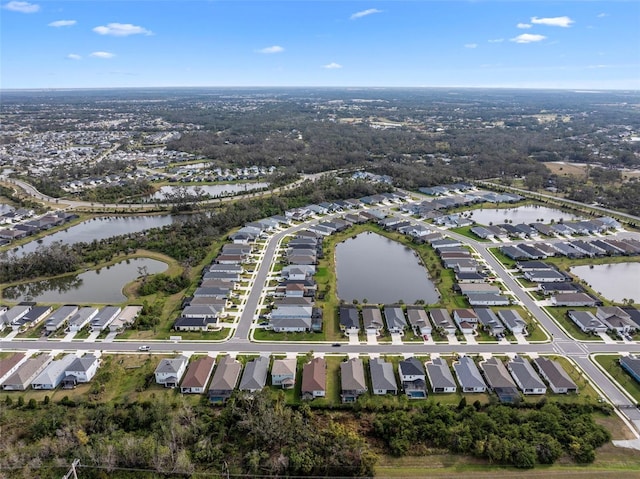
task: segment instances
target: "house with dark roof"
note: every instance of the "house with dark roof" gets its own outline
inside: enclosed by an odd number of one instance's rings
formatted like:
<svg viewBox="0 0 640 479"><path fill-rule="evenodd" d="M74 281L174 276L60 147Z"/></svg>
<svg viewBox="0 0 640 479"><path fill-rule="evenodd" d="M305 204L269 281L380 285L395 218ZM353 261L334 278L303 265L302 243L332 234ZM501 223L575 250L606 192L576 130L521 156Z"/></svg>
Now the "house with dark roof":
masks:
<svg viewBox="0 0 640 479"><path fill-rule="evenodd" d="M547 381L552 391L557 394L576 393L578 392L578 388L574 381L569 376L560 364L559 362L543 357L538 357L533 360L533 363L543 379Z"/></svg>
<svg viewBox="0 0 640 479"><path fill-rule="evenodd" d="M213 403L222 403L227 401L231 396L237 384L242 368L242 364L238 361L229 355L225 355L218 363L214 373L207 393L209 400Z"/></svg>
<svg viewBox="0 0 640 479"><path fill-rule="evenodd" d="M442 308L435 308L429 310L429 314L431 318L433 324L435 328L444 331L445 334L455 334L456 330L456 326L449 313L446 309Z"/></svg>
<svg viewBox="0 0 640 479"><path fill-rule="evenodd" d="M156 383L168 388L176 388L186 369L188 362L188 358L181 355L174 358L166 358L161 360L154 372Z"/></svg>
<svg viewBox="0 0 640 479"><path fill-rule="evenodd" d="M416 305L409 305L407 308L407 315L409 324L413 330L415 335L420 336L430 335L432 331L431 323L428 318L428 314L422 306Z"/></svg>
<svg viewBox="0 0 640 479"><path fill-rule="evenodd" d="M622 368L635 379L636 382L640 383L640 357L631 355L623 356L619 359L619 363Z"/></svg>
<svg viewBox="0 0 640 479"><path fill-rule="evenodd" d="M426 382L426 375L424 367L420 361L414 357L410 357L399 362L398 369L401 383L406 395L412 399L422 399L427 397Z"/></svg>
<svg viewBox="0 0 640 479"><path fill-rule="evenodd" d="M381 395L390 394L397 395L398 388L393 368L393 364L388 362L381 358L372 358L369 362L372 386L372 393L375 395Z"/></svg>
<svg viewBox="0 0 640 479"><path fill-rule="evenodd" d="M570 310L566 313L573 322L582 332L587 333L593 332L596 333L603 333L607 331L607 326L598 319L589 311Z"/></svg>
<svg viewBox="0 0 640 479"><path fill-rule="evenodd" d="M601 306L596 309L596 317L606 325L608 329L613 330L621 334L628 334L633 330L637 329L637 325L632 321L628 313L621 308L616 306Z"/></svg>
<svg viewBox="0 0 640 479"><path fill-rule="evenodd" d="M326 361L322 357L317 357L307 363L303 366L301 390L301 398L304 400L311 400L317 398L321 398L326 396Z"/></svg>
<svg viewBox="0 0 640 479"><path fill-rule="evenodd" d="M454 379L448 364L443 358L435 358L426 363L426 371L433 393L453 393L457 391L457 385Z"/></svg>
<svg viewBox="0 0 640 479"><path fill-rule="evenodd" d="M384 327L383 319L382 318L382 314L378 306L372 305L364 305L362 308L362 314L364 327L367 334L373 334L380 335L380 333Z"/></svg>
<svg viewBox="0 0 640 479"><path fill-rule="evenodd" d="M365 378L363 361L358 357L342 362L340 366L341 392L341 399L343 403L355 402L357 398L367 392L367 387Z"/></svg>
<svg viewBox="0 0 640 479"><path fill-rule="evenodd" d="M528 360L520 356L517 356L507 362L507 367L519 388L524 395L539 394L546 394L546 386L530 364Z"/></svg>
<svg viewBox="0 0 640 479"><path fill-rule="evenodd" d="M339 309L339 319L340 329L347 334L352 333L358 333L360 329L359 310L354 306L341 306Z"/></svg>
<svg viewBox="0 0 640 479"><path fill-rule="evenodd" d="M458 361L453 363L453 367L459 382L463 393L469 393L486 392L487 386L478 368L472 358L467 356L463 356L458 359Z"/></svg>
<svg viewBox="0 0 640 479"><path fill-rule="evenodd" d="M495 313L491 309L487 308L475 308L474 310L478 318L478 322L481 326L483 330L490 334L494 336L500 336L504 334L505 329L501 321Z"/></svg>
<svg viewBox="0 0 640 479"><path fill-rule="evenodd" d="M384 308L384 315L386 322L388 331L391 333L403 334L407 324L405 317L404 312L401 307L395 306L385 305Z"/></svg>
<svg viewBox="0 0 640 479"><path fill-rule="evenodd" d="M204 393L214 367L215 359L210 356L204 356L204 357L197 359L190 363L180 385L180 391L184 394L200 394Z"/></svg>
<svg viewBox="0 0 640 479"><path fill-rule="evenodd" d="M517 310L504 309L497 312L498 316L505 326L511 333L516 334L522 334L527 335L527 329L526 331L527 323L521 316Z"/></svg>
<svg viewBox="0 0 640 479"><path fill-rule="evenodd" d="M93 354L85 354L84 356L77 358L69 365L65 371L65 376L63 380L63 389L70 389L75 388L78 383L86 383L91 381L95 375L100 364L99 358Z"/></svg>

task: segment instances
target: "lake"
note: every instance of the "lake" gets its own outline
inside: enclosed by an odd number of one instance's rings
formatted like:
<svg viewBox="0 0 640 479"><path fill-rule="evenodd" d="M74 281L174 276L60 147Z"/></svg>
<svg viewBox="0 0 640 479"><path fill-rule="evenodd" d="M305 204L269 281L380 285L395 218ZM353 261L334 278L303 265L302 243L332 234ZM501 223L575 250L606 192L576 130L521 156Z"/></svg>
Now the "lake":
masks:
<svg viewBox="0 0 640 479"><path fill-rule="evenodd" d="M21 255L33 252L41 244L47 246L57 241L67 244L72 244L82 242L90 242L120 235L138 232L168 225L177 219L186 217L181 215L174 216L170 215L158 215L156 216L134 216L112 217L99 217L91 219L44 237L40 242L34 241L17 248L16 254Z"/></svg>
<svg viewBox="0 0 640 479"><path fill-rule="evenodd" d="M401 300L408 304L416 303L419 299L431 304L439 302L439 293L430 279L426 268L419 262L419 258L413 250L399 243L374 233L363 233L353 238L347 239L336 246L335 254L336 258L337 294L340 299L351 302L355 299L361 302L364 298L370 303L394 303Z"/></svg>
<svg viewBox="0 0 640 479"><path fill-rule="evenodd" d="M173 186L171 185L163 186L154 194L144 198L149 201L156 200L161 201L167 199L167 195L174 193L177 189L183 187L190 194L195 194L196 188L200 189L205 194L213 198L221 196L226 196L238 193L242 193L258 189L267 188L270 183L260 182L254 182L252 183L235 183L211 185L185 186Z"/></svg>
<svg viewBox="0 0 640 479"><path fill-rule="evenodd" d="M574 274L587 283L596 292L600 294L605 298L616 303L622 303L623 299L633 299L635 303L640 303L640 263L635 262L594 265L583 265L570 268L570 272Z"/></svg>
<svg viewBox="0 0 640 479"><path fill-rule="evenodd" d="M493 209L478 209L470 211L471 215L470 218L480 224L486 225L493 224L500 224L508 220L514 224L528 224L538 222L549 224L551 221L558 222L559 220L568 221L581 218L572 214L564 212L558 209L550 208L542 206L527 205L515 208Z"/></svg>
<svg viewBox="0 0 640 479"><path fill-rule="evenodd" d="M128 261L124 261L111 266L85 272L78 275L34 282L5 289L2 296L15 302L28 300L44 303L66 303L75 304L90 303L117 304L126 300L126 296L122 292L123 287L128 283L134 280L140 275L139 268L146 267L148 275L165 271L168 267L167 263L147 258L135 258Z"/></svg>

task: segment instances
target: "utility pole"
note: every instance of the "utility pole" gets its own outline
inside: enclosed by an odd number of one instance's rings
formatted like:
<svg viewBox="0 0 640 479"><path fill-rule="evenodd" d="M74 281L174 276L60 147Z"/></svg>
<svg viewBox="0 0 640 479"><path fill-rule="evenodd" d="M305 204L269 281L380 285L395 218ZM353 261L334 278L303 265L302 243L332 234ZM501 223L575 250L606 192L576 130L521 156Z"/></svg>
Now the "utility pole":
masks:
<svg viewBox="0 0 640 479"><path fill-rule="evenodd" d="M64 475L62 479L68 479L72 478L74 479L78 479L76 468L80 463L80 459L74 459L68 472Z"/></svg>

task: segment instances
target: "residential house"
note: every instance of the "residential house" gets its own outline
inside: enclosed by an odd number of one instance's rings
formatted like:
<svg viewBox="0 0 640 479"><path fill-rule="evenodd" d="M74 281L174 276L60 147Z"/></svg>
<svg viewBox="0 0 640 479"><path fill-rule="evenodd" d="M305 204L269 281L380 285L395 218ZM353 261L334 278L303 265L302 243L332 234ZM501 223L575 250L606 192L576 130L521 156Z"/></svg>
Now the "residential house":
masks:
<svg viewBox="0 0 640 479"><path fill-rule="evenodd" d="M501 402L506 402L510 403L519 402L520 396L516 385L502 362L496 358L492 357L479 363L489 388L497 394Z"/></svg>
<svg viewBox="0 0 640 479"><path fill-rule="evenodd" d="M457 386L447 362L441 358L435 358L426 363L426 370L433 393L453 393L457 391Z"/></svg>
<svg viewBox="0 0 640 479"><path fill-rule="evenodd" d="M101 331L107 327L120 314L122 310L120 307L110 306L106 306L99 311L93 318L90 323L90 327L93 332L97 331Z"/></svg>
<svg viewBox="0 0 640 479"><path fill-rule="evenodd" d="M568 310L567 315L581 331L585 333L603 333L607 331L607 326L603 323L594 315L588 311Z"/></svg>
<svg viewBox="0 0 640 479"><path fill-rule="evenodd" d="M239 390L251 393L261 390L266 384L269 362L269 357L261 356L246 363L246 365L240 381Z"/></svg>
<svg viewBox="0 0 640 479"><path fill-rule="evenodd" d="M401 307L397 306L392 306L388 305L384 307L384 315L386 322L388 331L393 334L393 333L400 334L404 334L404 330L407 326L407 324L404 313Z"/></svg>
<svg viewBox="0 0 640 479"><path fill-rule="evenodd" d="M43 353L29 358L20 365L17 370L10 375L3 381L2 386L3 390L22 391L27 390L32 381L46 366L52 359L49 355Z"/></svg>
<svg viewBox="0 0 640 479"><path fill-rule="evenodd" d="M494 336L498 337L503 335L505 329L502 322L498 317L491 309L487 308L475 308L475 312L478 318L478 322L482 325L482 329L488 333Z"/></svg>
<svg viewBox="0 0 640 479"><path fill-rule="evenodd" d="M517 310L504 309L506 310L499 310L497 314L500 319L508 330L515 334L520 334L527 335L527 329L526 331L527 323L521 316Z"/></svg>
<svg viewBox="0 0 640 479"><path fill-rule="evenodd" d="M12 374L17 371L21 364L26 361L27 357L24 353L15 353L3 359L0 359L0 385Z"/></svg>
<svg viewBox="0 0 640 479"><path fill-rule="evenodd" d="M326 361L322 357L318 357L303 365L301 392L301 396L303 400L309 400L317 398L321 398L326 396Z"/></svg>
<svg viewBox="0 0 640 479"><path fill-rule="evenodd" d="M453 309L453 317L460 330L463 334L474 334L478 323L478 317L473 309Z"/></svg>
<svg viewBox="0 0 640 479"><path fill-rule="evenodd" d="M93 354L85 354L84 356L77 358L69 365L65 371L65 376L63 380L63 388L67 389L74 388L79 383L86 383L91 381L95 375L100 364L99 358Z"/></svg>
<svg viewBox="0 0 640 479"><path fill-rule="evenodd" d="M215 364L215 358L210 356L205 356L190 362L180 386L180 392L184 394L200 394L204 393Z"/></svg>
<svg viewBox="0 0 640 479"><path fill-rule="evenodd" d="M407 308L407 315L409 324L413 330L415 335L420 336L429 336L432 332L432 328L427 313L423 307L418 305L409 305Z"/></svg>
<svg viewBox="0 0 640 479"><path fill-rule="evenodd" d="M362 314L364 327L367 334L376 334L377 337L383 329L384 325L381 312L378 306L372 305L364 305L362 308Z"/></svg>
<svg viewBox="0 0 640 479"><path fill-rule="evenodd" d="M367 393L367 387L365 378L363 361L359 358L352 358L340 364L341 392L341 398L343 403L355 402L360 395Z"/></svg>
<svg viewBox="0 0 640 479"><path fill-rule="evenodd" d="M68 321L68 330L71 332L78 332L94 318L99 312L98 308L92 307L81 307Z"/></svg>
<svg viewBox="0 0 640 479"><path fill-rule="evenodd" d="M50 306L36 306L38 305L32 307L27 313L13 323L12 326L13 330L20 329L24 329L32 327L37 324L44 320L54 309Z"/></svg>
<svg viewBox="0 0 640 479"><path fill-rule="evenodd" d="M65 325L69 319L75 315L78 311L78 306L72 305L66 305L61 307L52 313L47 319L45 323L45 330L49 332L53 332Z"/></svg>
<svg viewBox="0 0 640 479"><path fill-rule="evenodd" d="M188 364L188 358L181 355L174 358L168 358L162 359L154 371L156 383L168 388L176 388L185 371Z"/></svg>
<svg viewBox="0 0 640 479"><path fill-rule="evenodd" d="M467 295L467 300L471 306L506 306L512 303L508 297L501 294L493 293L471 293Z"/></svg>
<svg viewBox="0 0 640 479"><path fill-rule="evenodd" d="M340 329L347 334L354 333L358 333L360 329L359 312L356 306L341 306L339 309L339 313Z"/></svg>
<svg viewBox="0 0 640 479"><path fill-rule="evenodd" d="M122 332L128 327L132 326L142 310L142 306L129 305L124 307L124 308L116 318L109 324L109 328L111 332Z"/></svg>
<svg viewBox="0 0 640 479"><path fill-rule="evenodd" d="M414 399L427 398L426 379L426 375L424 367L420 361L416 357L411 357L399 362L398 369L401 383L406 395L410 398Z"/></svg>
<svg viewBox="0 0 640 479"><path fill-rule="evenodd" d="M208 397L211 402L216 403L226 402L231 396L235 388L242 369L242 364L238 361L229 355L225 355L219 362L211 381L208 392Z"/></svg>
<svg viewBox="0 0 640 479"><path fill-rule="evenodd" d="M640 383L640 357L631 355L623 356L619 359L619 363L622 368L626 371L634 378L636 382Z"/></svg>
<svg viewBox="0 0 640 479"><path fill-rule="evenodd" d="M19 321L24 315L28 313L33 306L32 304L19 304L3 312L0 312L0 332L7 326L9 326Z"/></svg>
<svg viewBox="0 0 640 479"><path fill-rule="evenodd" d="M637 329L637 325L632 321L630 315L620 307L614 306L607 307L601 306L596 309L596 317L606 325L608 329L613 330L620 334L628 334L633 330Z"/></svg>
<svg viewBox="0 0 640 479"><path fill-rule="evenodd" d="M52 390L58 387L62 382L66 375L66 371L68 368L77 357L75 354L66 354L60 359L54 360L46 366L46 368L32 380L31 385L32 389L39 390Z"/></svg>
<svg viewBox="0 0 640 479"><path fill-rule="evenodd" d="M559 271L555 270L546 270L542 271L526 271L524 274L525 279L529 281L538 283L561 282L565 282L571 279L565 275L565 274Z"/></svg>
<svg viewBox="0 0 640 479"><path fill-rule="evenodd" d="M274 359L271 371L271 384L274 386L279 386L283 389L291 389L295 386L296 376L297 362L295 358L287 358L283 359Z"/></svg>
<svg viewBox="0 0 640 479"><path fill-rule="evenodd" d="M432 322L435 328L440 330L447 334L455 334L456 330L456 326L449 313L446 309L430 309L429 312Z"/></svg>
<svg viewBox="0 0 640 479"><path fill-rule="evenodd" d="M398 389L393 367L393 364L388 362L381 358L372 358L369 362L372 386L372 391L374 395L381 395L390 394L397 395L397 391Z"/></svg>
<svg viewBox="0 0 640 479"><path fill-rule="evenodd" d="M458 361L453 363L454 370L462 389L462 393L467 393L486 392L486 384L478 368L472 358L467 356L463 356L458 359Z"/></svg>
<svg viewBox="0 0 640 479"><path fill-rule="evenodd" d="M507 362L507 367L519 388L525 395L536 394L545 394L547 388L541 379L535 371L529 361L520 356L517 356Z"/></svg>
<svg viewBox="0 0 640 479"><path fill-rule="evenodd" d="M578 388L574 381L569 376L560 364L559 362L543 357L538 357L533 360L533 363L539 372L541 377L546 380L553 392L557 394L576 393L578 392Z"/></svg>
<svg viewBox="0 0 640 479"><path fill-rule="evenodd" d="M589 295L585 293L566 293L557 295L551 297L550 301L552 306L577 307L583 306L590 307L594 307L602 303L600 301L593 298Z"/></svg>

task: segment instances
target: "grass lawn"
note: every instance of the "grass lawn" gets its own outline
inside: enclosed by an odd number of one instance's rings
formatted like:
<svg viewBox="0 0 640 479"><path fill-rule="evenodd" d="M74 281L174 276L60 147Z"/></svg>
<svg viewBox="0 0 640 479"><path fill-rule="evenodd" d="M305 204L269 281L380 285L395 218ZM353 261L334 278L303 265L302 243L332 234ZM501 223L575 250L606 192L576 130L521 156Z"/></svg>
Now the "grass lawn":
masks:
<svg viewBox="0 0 640 479"><path fill-rule="evenodd" d="M490 242L490 240L481 238L476 235L472 232L471 233L471 228L475 226L476 225L472 226L469 226L457 228L451 228L450 231L457 233L479 242Z"/></svg>
<svg viewBox="0 0 640 479"><path fill-rule="evenodd" d="M557 323L567 331L569 335L578 340L601 341L603 340L598 336L588 334L583 332L577 327L573 321L568 318L567 311L572 310L588 310L588 308L579 308L557 307L542 308L548 312Z"/></svg>
<svg viewBox="0 0 640 479"><path fill-rule="evenodd" d="M623 370L618 361L621 355L595 355L594 358L597 363L605 370L633 397L636 402L640 404L640 384L631 377L627 372Z"/></svg>
<svg viewBox="0 0 640 479"><path fill-rule="evenodd" d="M253 335L253 339L259 341L311 341L315 342L322 341L327 341L324 332L320 333L315 333L311 332L307 333L299 332L275 332L271 330L263 329L255 329Z"/></svg>
<svg viewBox="0 0 640 479"><path fill-rule="evenodd" d="M503 264L507 269L511 269L515 268L516 261L512 259L501 253L500 248L489 248L489 252L493 254L495 258Z"/></svg>

